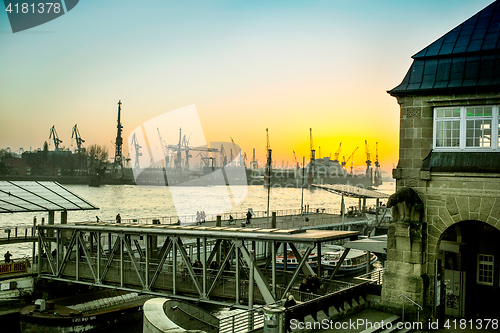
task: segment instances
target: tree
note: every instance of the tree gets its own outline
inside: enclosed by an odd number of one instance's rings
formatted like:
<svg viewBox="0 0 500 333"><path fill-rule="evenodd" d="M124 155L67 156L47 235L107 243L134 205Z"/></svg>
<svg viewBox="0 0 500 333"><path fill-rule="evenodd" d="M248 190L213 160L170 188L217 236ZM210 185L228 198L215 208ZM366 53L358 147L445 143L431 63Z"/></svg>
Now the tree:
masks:
<svg viewBox="0 0 500 333"><path fill-rule="evenodd" d="M95 175L99 171L105 169L107 164L108 156L108 152L105 146L102 146L95 144L87 148L85 152L87 159L88 173L91 175Z"/></svg>
<svg viewBox="0 0 500 333"><path fill-rule="evenodd" d="M0 149L0 161L5 158L13 158L14 156L13 154L6 149Z"/></svg>

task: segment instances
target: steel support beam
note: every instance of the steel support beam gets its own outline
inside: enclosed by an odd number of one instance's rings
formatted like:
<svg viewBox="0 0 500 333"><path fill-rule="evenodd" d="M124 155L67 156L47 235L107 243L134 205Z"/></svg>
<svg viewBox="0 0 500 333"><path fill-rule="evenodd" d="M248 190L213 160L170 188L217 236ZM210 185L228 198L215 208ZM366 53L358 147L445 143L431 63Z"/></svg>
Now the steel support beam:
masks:
<svg viewBox="0 0 500 333"><path fill-rule="evenodd" d="M253 269L255 277L255 281L264 299L267 304L275 302L275 299L269 289L268 284L266 280L261 272L258 267L254 264ZM235 244L240 249L242 258L244 259L248 267L251 267L251 262L255 259L251 256L254 254L249 252L244 246L242 241L236 241Z"/></svg>

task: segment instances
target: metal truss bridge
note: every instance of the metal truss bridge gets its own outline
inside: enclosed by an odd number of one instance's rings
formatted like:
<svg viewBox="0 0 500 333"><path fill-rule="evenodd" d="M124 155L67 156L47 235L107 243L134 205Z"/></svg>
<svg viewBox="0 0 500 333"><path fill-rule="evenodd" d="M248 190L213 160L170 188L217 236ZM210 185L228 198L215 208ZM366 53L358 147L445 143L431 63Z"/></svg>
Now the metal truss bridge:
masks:
<svg viewBox="0 0 500 333"><path fill-rule="evenodd" d="M185 227L168 225L99 223L85 222L83 223L38 226L38 274L41 278L138 292L166 297L244 308L252 308L254 303L267 304L274 303L294 287L301 272L307 275L315 274L308 262L309 256L316 247L316 254L321 258L321 243L344 239L357 240L358 231L311 230L192 226ZM298 268L291 272L276 267L276 256L282 244L287 244L299 262ZM322 269L319 263L318 268L319 277Z"/></svg>

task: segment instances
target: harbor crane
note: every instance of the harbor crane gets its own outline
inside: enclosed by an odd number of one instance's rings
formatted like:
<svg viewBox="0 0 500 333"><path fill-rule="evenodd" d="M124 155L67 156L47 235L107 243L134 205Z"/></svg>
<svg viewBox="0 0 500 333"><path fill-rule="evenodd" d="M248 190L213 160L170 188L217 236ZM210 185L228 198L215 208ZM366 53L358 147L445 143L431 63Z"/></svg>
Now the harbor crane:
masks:
<svg viewBox="0 0 500 333"><path fill-rule="evenodd" d="M253 148L253 157L251 163L251 165L250 163L252 169L257 169L258 167L258 160L256 159L255 148Z"/></svg>
<svg viewBox="0 0 500 333"><path fill-rule="evenodd" d="M136 136L135 132L132 137L131 146L133 146L135 150L135 156L134 169L138 171L139 169L140 171L139 157L143 155L142 154L139 150L143 147L139 145Z"/></svg>
<svg viewBox="0 0 500 333"><path fill-rule="evenodd" d="M189 158L193 157L192 156L189 152L191 149L189 146L189 139L191 138L186 138L186 135L183 136L182 145L183 149L185 153L185 166L186 170L189 170L190 165L189 164Z"/></svg>
<svg viewBox="0 0 500 333"><path fill-rule="evenodd" d="M206 167L210 166L208 161L212 159L212 165L213 163L213 157L208 156L207 153L218 152L218 149L214 148L205 148L199 147L197 148L189 146L189 141L190 137L186 137L186 135L182 135L182 128L179 128L179 140L177 144L173 145L168 145L162 140L160 136L160 140L165 148L164 152L163 152L166 157L165 161L167 167L170 160L169 154L169 150L174 152L174 169L180 172L183 170L182 163L182 152L186 153L185 154L184 169L189 170L190 165L189 160L192 156L189 151L197 151L202 153L196 156L200 156L202 160L205 164Z"/></svg>
<svg viewBox="0 0 500 333"><path fill-rule="evenodd" d="M371 170L371 153L370 148L367 142L367 140L365 140L365 145L366 163L367 167L366 170L366 176L370 176Z"/></svg>
<svg viewBox="0 0 500 333"><path fill-rule="evenodd" d="M162 152L164 156L165 166L166 167L168 166L169 160L169 155L167 150L167 146L163 139L162 139L159 128L157 127L158 134L159 136L160 144L162 148Z"/></svg>
<svg viewBox="0 0 500 333"><path fill-rule="evenodd" d="M238 155L238 160L235 164L235 166L241 166L242 164L245 165L244 161L242 159L241 147L239 150L239 153L238 151L238 147L235 143L232 137L230 137L232 143L235 151ZM230 160L232 164L233 161L233 157L232 148L231 151L231 155ZM245 153L245 157L246 159L246 155Z"/></svg>
<svg viewBox="0 0 500 333"><path fill-rule="evenodd" d="M309 185L312 184L313 175L313 171L315 166L315 154L314 145L313 141L312 128L310 128L310 150L311 154L310 161L310 166L308 172L308 183Z"/></svg>
<svg viewBox="0 0 500 333"><path fill-rule="evenodd" d="M374 184L377 185L383 184L382 183L380 169L380 165L378 157L378 142L376 142L376 159L374 163L375 167L376 167L375 170Z"/></svg>
<svg viewBox="0 0 500 333"><path fill-rule="evenodd" d="M267 156L266 171L265 180L265 184L269 189L270 187L271 172L272 164L272 150L270 146L269 132L267 127L266 129L266 144Z"/></svg>
<svg viewBox="0 0 500 333"><path fill-rule="evenodd" d="M355 153L359 147L356 147L354 151L352 153L348 158L346 161L345 156L343 156L342 167L344 170L346 165L349 160L351 160L351 174L353 174L353 163L354 159L353 157Z"/></svg>
<svg viewBox="0 0 500 333"><path fill-rule="evenodd" d="M293 151L295 164L298 171L299 167L299 164L297 160L295 151Z"/></svg>
<svg viewBox="0 0 500 333"><path fill-rule="evenodd" d="M50 131L49 137L49 141L51 139L53 139L55 148L56 153L58 150L59 152L59 144L63 142L64 141L60 140L55 129L55 125L53 125Z"/></svg>
<svg viewBox="0 0 500 333"><path fill-rule="evenodd" d="M122 158L123 160L122 149L123 142L122 135L122 131L123 127L121 123L121 100L119 100L118 105L117 129L117 134L115 142L115 149L114 166L115 174L118 167L119 167L121 171L121 175L123 178L123 165Z"/></svg>
<svg viewBox="0 0 500 333"><path fill-rule="evenodd" d="M224 148L224 144L221 144L220 153L221 167L225 167L227 164L227 158L226 153Z"/></svg>
<svg viewBox="0 0 500 333"><path fill-rule="evenodd" d="M77 125L76 123L72 129L72 140L74 137L77 147L78 154L79 153L83 151L84 151L84 147L81 145L86 141L82 139L79 131L77 127Z"/></svg>
<svg viewBox="0 0 500 333"><path fill-rule="evenodd" d="M311 164L314 164L315 158L315 152L313 140L312 128L310 128L310 143L311 159Z"/></svg>
<svg viewBox="0 0 500 333"><path fill-rule="evenodd" d="M334 162L339 162L339 156L341 152L341 149L342 141L339 145L339 146L336 152L335 153L335 158Z"/></svg>

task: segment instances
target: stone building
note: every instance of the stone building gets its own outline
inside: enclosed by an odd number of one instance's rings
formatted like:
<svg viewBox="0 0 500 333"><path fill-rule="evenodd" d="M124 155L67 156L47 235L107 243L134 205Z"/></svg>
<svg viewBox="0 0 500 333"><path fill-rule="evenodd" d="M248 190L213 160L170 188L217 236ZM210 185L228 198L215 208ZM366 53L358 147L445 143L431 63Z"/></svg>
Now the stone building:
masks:
<svg viewBox="0 0 500 333"><path fill-rule="evenodd" d="M384 306L400 313L403 294L423 307L423 318L462 317L499 317L500 311L500 78L500 4L496 1L413 56L413 62L401 84L388 92L400 104L400 145L398 166L393 171L397 192L390 200L394 221L388 233L388 259L381 300ZM407 299L406 311L416 311Z"/></svg>

